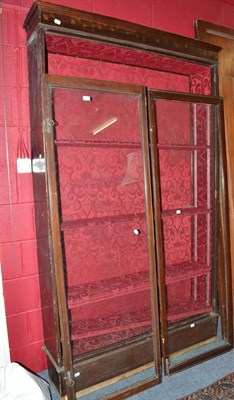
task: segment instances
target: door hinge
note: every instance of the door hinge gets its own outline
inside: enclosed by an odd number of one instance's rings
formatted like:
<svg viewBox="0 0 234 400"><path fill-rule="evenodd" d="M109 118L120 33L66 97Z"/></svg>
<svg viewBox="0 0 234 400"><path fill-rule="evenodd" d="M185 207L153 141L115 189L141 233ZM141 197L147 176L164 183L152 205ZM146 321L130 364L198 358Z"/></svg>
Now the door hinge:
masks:
<svg viewBox="0 0 234 400"><path fill-rule="evenodd" d="M33 173L44 173L45 171L45 160L42 156L41 153L38 158L33 158L32 163L32 169Z"/></svg>
<svg viewBox="0 0 234 400"><path fill-rule="evenodd" d="M75 383L74 379L72 379L72 375L71 371L67 371L66 376L66 382L68 386L72 387L76 384Z"/></svg>
<svg viewBox="0 0 234 400"><path fill-rule="evenodd" d="M44 126L46 131L50 131L50 128L54 126L57 126L58 125L57 122L50 118L46 118L44 121Z"/></svg>
<svg viewBox="0 0 234 400"><path fill-rule="evenodd" d="M165 364L164 362L165 368L165 374L168 375L170 374L170 370L169 369L170 365L169 360L168 358L165 358Z"/></svg>

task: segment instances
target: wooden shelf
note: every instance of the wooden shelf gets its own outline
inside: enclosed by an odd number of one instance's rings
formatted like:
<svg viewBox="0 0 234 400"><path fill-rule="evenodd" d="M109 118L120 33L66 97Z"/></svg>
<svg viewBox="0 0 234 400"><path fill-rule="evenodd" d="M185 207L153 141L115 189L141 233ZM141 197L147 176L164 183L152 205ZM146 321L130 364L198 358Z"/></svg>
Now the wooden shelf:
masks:
<svg viewBox="0 0 234 400"><path fill-rule="evenodd" d="M94 141L88 140L84 141L84 140L71 141L55 140L54 142L57 147L97 147L106 148L104 147L113 148L136 148L141 149L142 146L140 142L118 142L102 141L98 141L92 140Z"/></svg>
<svg viewBox="0 0 234 400"><path fill-rule="evenodd" d="M169 323L172 323L179 322L184 319L201 314L203 314L212 311L212 308L210 304L206 304L206 303L207 302L198 300L200 301L189 300L191 301L187 301L175 304L168 307L168 317L167 319Z"/></svg>
<svg viewBox="0 0 234 400"><path fill-rule="evenodd" d="M68 305L69 309L75 308L79 306L90 304L134 293L149 290L149 271L141 271L135 273L119 276L95 282L90 282L70 287L68 287ZM211 273L211 268L208 266L200 266L194 262L189 263L182 263L166 267L166 284L168 285L177 282L190 279Z"/></svg>
<svg viewBox="0 0 234 400"><path fill-rule="evenodd" d="M210 145L206 145L186 144L171 144L161 143L156 145L159 150L161 149L174 150L196 150L203 149L201 150L208 149L208 151L211 147Z"/></svg>
<svg viewBox="0 0 234 400"><path fill-rule="evenodd" d="M93 338L97 336L109 334L114 334L124 332L137 330L143 328L143 331L151 331L151 312L150 308L143 308L133 311L120 313L114 313L109 315L102 318L83 319L76 321L71 321L71 336L72 340L82 339L89 338Z"/></svg>
<svg viewBox="0 0 234 400"><path fill-rule="evenodd" d="M211 209L198 207L190 207L186 208L184 207L179 209L182 212L178 213L177 214L177 209L175 209L163 210L161 214L162 218L162 219L173 216L176 217L182 217L185 215L196 215L207 214L211 212Z"/></svg>
<svg viewBox="0 0 234 400"><path fill-rule="evenodd" d="M134 311L133 312L115 313L103 318L95 318L71 322L71 338L73 342L73 354L78 355L96 350L104 345L106 346L141 335L152 330L151 321L151 308ZM169 324L180 322L185 319L211 312L211 306L204 304L204 302L197 302L191 301L189 302L185 302L169 308L168 313L168 320Z"/></svg>
<svg viewBox="0 0 234 400"><path fill-rule="evenodd" d="M71 229L75 229L81 227L99 225L112 222L114 223L132 221L137 221L141 219L145 220L145 213L136 213L134 214L127 214L115 215L103 217L91 218L87 218L72 220L66 220L62 222L61 226L61 230L63 231Z"/></svg>
<svg viewBox="0 0 234 400"><path fill-rule="evenodd" d="M207 265L200 265L197 263L193 261L188 261L190 262L184 262L168 266L165 267L166 275L166 285L171 284L177 282L183 281L189 279L204 275L211 273L211 267Z"/></svg>
<svg viewBox="0 0 234 400"><path fill-rule="evenodd" d="M91 282L75 286L68 288L68 306L70 309L79 306L110 299L114 297L117 297L125 295L128 293L141 292L139 291L149 290L149 271L142 271L136 273L113 277L112 279L108 279L102 280L98 282Z"/></svg>
<svg viewBox="0 0 234 400"><path fill-rule="evenodd" d="M105 347L142 335L152 332L151 323L148 324L138 327L120 330L121 331L114 331L111 333L101 334L91 337L87 337L76 339L72 339L73 356L78 356L85 353L103 348L103 344Z"/></svg>

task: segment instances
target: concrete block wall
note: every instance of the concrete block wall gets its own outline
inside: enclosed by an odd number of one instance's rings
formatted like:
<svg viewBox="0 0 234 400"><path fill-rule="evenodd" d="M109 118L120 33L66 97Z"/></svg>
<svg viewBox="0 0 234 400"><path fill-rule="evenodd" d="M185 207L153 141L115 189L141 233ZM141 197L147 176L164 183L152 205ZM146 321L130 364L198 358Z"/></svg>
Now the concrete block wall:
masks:
<svg viewBox="0 0 234 400"><path fill-rule="evenodd" d="M22 27L24 19L32 3L32 0L2 0L2 29L0 33L0 57L1 61L0 76L0 220L1 227L0 234L0 244L2 251L2 271L7 320L11 357L12 361L17 361L36 372L47 368L46 358L42 350L43 340L43 333L41 317L41 308L34 219L34 207L31 174L17 174L16 169L17 150L20 134L23 138L30 153L28 88L27 71L26 36ZM198 18L222 25L234 28L234 0L66 0L52 1L53 2L123 19L190 37L194 37L193 21Z"/></svg>

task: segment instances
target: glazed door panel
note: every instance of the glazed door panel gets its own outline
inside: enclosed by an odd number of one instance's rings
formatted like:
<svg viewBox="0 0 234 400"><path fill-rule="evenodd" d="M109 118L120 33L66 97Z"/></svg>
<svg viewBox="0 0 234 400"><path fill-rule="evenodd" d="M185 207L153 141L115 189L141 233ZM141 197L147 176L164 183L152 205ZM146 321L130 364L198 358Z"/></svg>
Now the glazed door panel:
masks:
<svg viewBox="0 0 234 400"><path fill-rule="evenodd" d="M156 282L151 194L150 188L149 159L144 88L126 85L102 84L101 82L63 79L64 85L50 85L50 95L53 100L52 116L54 125L51 146L51 161L54 153L57 176L57 194L59 199L60 241L63 257L63 264L54 266L58 270L62 268L67 299L67 313L69 321L70 343L68 347L73 359L77 360L80 376L78 384L82 388L150 364L145 377L151 379L160 374ZM99 370L90 372L89 366L93 357L102 359Z"/></svg>
<svg viewBox="0 0 234 400"><path fill-rule="evenodd" d="M162 309L161 317L164 358L166 371L178 369L186 363L191 363L193 359L228 344L227 331L228 312L224 315L223 310L226 305L222 295L222 286L228 278L227 272L219 259L219 231L220 215L218 210L219 182L219 159L220 155L219 136L221 129L221 101L207 96L194 96L175 93L151 91L149 95L152 158L156 217L156 230L160 239L157 244L158 274L160 282L160 298Z"/></svg>

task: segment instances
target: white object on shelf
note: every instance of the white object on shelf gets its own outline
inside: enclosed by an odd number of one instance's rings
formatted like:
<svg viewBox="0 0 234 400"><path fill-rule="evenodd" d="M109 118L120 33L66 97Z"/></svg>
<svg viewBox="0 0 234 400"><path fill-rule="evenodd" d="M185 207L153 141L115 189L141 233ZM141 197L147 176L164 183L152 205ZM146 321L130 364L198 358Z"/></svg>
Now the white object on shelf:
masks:
<svg viewBox="0 0 234 400"><path fill-rule="evenodd" d="M60 20L56 18L55 17L54 22L56 25L61 25L61 20Z"/></svg>
<svg viewBox="0 0 234 400"><path fill-rule="evenodd" d="M32 161L32 169L33 173L44 173L45 171L45 159L40 155L39 154L39 158L34 158Z"/></svg>
<svg viewBox="0 0 234 400"><path fill-rule="evenodd" d="M135 228L133 231L135 235L139 235L141 233L140 230L141 229Z"/></svg>
<svg viewBox="0 0 234 400"><path fill-rule="evenodd" d="M83 95L82 97L83 101L89 101L87 102L92 101L92 97L87 95Z"/></svg>

